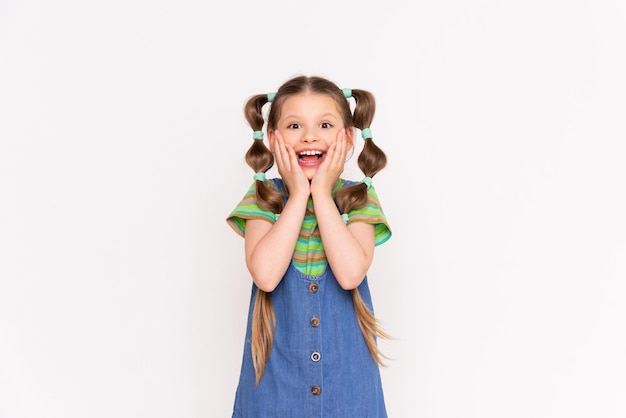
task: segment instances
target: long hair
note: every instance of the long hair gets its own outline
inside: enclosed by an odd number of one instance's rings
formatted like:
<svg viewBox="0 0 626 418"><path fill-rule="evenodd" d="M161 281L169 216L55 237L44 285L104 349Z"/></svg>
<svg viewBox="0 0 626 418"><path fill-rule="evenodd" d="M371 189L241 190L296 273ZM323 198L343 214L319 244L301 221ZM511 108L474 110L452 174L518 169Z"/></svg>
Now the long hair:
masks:
<svg viewBox="0 0 626 418"><path fill-rule="evenodd" d="M369 127L373 119L375 111L375 100L373 95L366 90L352 89L351 94L355 101L354 112L350 110L350 105L342 90L334 83L321 77L313 76L298 76L284 83L278 90L272 100L267 119L267 130L274 130L281 115L282 106L288 97L306 92L328 95L334 99L339 106L345 129L357 128L362 130ZM270 296L264 291L257 289L252 316L252 343L251 347L257 385L259 383L272 350L276 319ZM376 363L384 365L382 359L386 358L377 346L377 338L391 338L383 330L375 316L362 299L359 290L356 288L351 291L357 321L371 355ZM384 168L387 162L386 155L374 142L372 138L367 138L356 162L366 177L371 178ZM341 213L348 213L352 210L364 207L368 201L367 185L363 182L341 188L336 192L335 201ZM273 187L270 181L256 180L256 202L262 209L280 213L284 206L284 195ZM254 140L245 157L247 163L256 173L268 171L274 164L273 154L262 141ZM261 131L264 125L263 108L270 100L267 94L257 94L248 99L244 107L244 114L248 123L254 131Z"/></svg>

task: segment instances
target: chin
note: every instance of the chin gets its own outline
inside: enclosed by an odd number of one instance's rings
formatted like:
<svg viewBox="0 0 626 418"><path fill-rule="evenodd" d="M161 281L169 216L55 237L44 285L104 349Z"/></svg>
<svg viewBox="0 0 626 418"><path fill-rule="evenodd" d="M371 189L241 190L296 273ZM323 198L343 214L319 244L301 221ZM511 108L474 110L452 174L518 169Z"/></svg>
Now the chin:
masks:
<svg viewBox="0 0 626 418"><path fill-rule="evenodd" d="M317 171L317 169L312 169L308 168L310 169L303 169L305 175L309 181L311 181L316 173Z"/></svg>

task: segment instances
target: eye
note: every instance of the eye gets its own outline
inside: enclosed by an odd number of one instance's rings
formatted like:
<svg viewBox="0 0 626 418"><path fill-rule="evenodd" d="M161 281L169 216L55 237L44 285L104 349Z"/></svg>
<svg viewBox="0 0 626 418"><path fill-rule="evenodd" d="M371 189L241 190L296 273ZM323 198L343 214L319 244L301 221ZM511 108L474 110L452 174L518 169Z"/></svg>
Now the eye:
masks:
<svg viewBox="0 0 626 418"><path fill-rule="evenodd" d="M326 129L332 128L333 126L332 124L327 122L322 122L324 123L321 123L320 127Z"/></svg>
<svg viewBox="0 0 626 418"><path fill-rule="evenodd" d="M287 125L287 129L296 129L300 128L300 125L296 123L292 123Z"/></svg>

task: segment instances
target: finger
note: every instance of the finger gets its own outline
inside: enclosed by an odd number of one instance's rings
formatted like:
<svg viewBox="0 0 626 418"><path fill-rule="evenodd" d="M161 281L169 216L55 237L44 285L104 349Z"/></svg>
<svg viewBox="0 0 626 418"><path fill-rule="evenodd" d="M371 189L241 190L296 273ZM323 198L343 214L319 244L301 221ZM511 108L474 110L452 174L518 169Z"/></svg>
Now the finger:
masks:
<svg viewBox="0 0 626 418"><path fill-rule="evenodd" d="M340 159L342 163L345 163L345 159L347 154L348 149L347 142L347 138L345 132L345 130L341 130L338 134L338 150Z"/></svg>
<svg viewBox="0 0 626 418"><path fill-rule="evenodd" d="M285 144L286 156L286 157L289 161L290 165L294 167L298 165L297 155L296 155L295 151L291 145Z"/></svg>
<svg viewBox="0 0 626 418"><path fill-rule="evenodd" d="M288 164L289 169L294 169L299 166L298 162L298 158L293 147L290 145L284 142L284 141L281 135L281 139L283 146L283 151L284 149L283 155L282 155L284 159L286 164Z"/></svg>
<svg viewBox="0 0 626 418"><path fill-rule="evenodd" d="M343 131L340 131L337 136L337 141L335 142L335 146L332 160L334 168L338 169L339 166L343 167L345 160L345 139L343 135Z"/></svg>
<svg viewBox="0 0 626 418"><path fill-rule="evenodd" d="M327 151L327 155L325 160L322 165L331 166L334 164L335 154L336 156L337 143L335 142L336 143L332 143Z"/></svg>
<svg viewBox="0 0 626 418"><path fill-rule="evenodd" d="M282 135L279 131L275 131L276 138L275 155L277 163L280 169L284 167L288 169L289 165L288 151L286 149L284 141Z"/></svg>

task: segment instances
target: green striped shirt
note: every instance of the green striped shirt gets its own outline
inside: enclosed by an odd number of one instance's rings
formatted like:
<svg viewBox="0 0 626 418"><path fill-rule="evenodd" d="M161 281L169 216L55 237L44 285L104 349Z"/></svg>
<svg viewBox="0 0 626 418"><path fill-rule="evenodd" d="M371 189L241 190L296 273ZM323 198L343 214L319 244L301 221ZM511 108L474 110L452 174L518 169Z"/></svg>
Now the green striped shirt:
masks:
<svg viewBox="0 0 626 418"><path fill-rule="evenodd" d="M326 266L327 262L316 218L314 214L313 200L309 198L305 215L295 249L293 259L295 267L305 274L314 276L322 273ZM387 241L391 236L391 231L381 207L373 185L368 191L368 202L365 207L348 212L348 223L363 222L374 225L375 239L375 245L379 245ZM245 237L246 219L263 219L272 223L276 222L277 217L275 213L261 209L256 203L256 181L249 189L241 201L229 215L226 220L236 233ZM335 187L334 192L344 185L345 180L340 179Z"/></svg>

